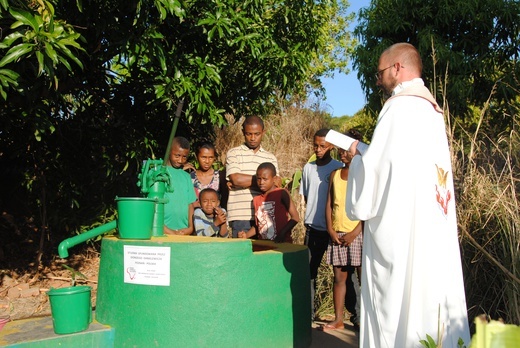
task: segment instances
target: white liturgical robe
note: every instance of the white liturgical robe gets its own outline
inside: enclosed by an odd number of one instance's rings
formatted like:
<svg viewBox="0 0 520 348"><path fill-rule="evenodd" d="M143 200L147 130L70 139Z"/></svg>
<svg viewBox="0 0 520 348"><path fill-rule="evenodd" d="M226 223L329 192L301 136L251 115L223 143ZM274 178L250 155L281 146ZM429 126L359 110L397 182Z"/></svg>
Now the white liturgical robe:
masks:
<svg viewBox="0 0 520 348"><path fill-rule="evenodd" d="M348 182L346 211L350 219L365 220L362 270L360 347L391 348L421 347L420 341L430 335L436 342L438 337L438 326L442 331L443 348L456 347L460 337L468 346L470 339L457 229L452 170L443 114L420 78L397 85L393 95L385 104L379 116L371 143L364 154L355 156L350 166Z"/></svg>

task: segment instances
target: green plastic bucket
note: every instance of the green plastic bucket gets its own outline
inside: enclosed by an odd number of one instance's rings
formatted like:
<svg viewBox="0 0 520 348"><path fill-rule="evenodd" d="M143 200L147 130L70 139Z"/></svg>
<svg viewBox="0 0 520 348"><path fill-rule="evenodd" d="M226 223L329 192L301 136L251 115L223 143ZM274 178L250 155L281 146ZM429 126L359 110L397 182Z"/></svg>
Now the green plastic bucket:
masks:
<svg viewBox="0 0 520 348"><path fill-rule="evenodd" d="M76 286L56 289L52 288L47 293L49 297L53 322L53 326L55 334L68 334L82 331L87 329L92 319L91 290L91 286Z"/></svg>
<svg viewBox="0 0 520 348"><path fill-rule="evenodd" d="M118 227L120 239L150 239L152 235L152 231L155 205L155 199L151 198L129 197L116 197L118 214Z"/></svg>

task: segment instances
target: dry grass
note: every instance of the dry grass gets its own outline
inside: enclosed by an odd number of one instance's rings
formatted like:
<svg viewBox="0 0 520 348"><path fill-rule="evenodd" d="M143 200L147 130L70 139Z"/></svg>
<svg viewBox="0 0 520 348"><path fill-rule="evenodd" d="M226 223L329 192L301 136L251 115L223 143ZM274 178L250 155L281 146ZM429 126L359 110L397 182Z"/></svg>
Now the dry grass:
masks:
<svg viewBox="0 0 520 348"><path fill-rule="evenodd" d="M315 132L319 129L326 126L324 119L320 114L307 109L293 107L289 107L282 113L271 115L264 120L266 132L262 141L262 146L276 156L279 164L280 175L285 178L291 178L296 170L301 169L312 153L312 138ZM232 115L225 115L229 125L225 127L216 129L216 140L215 145L221 162L225 164L225 155L228 150L243 143L242 127L243 117L236 121Z"/></svg>
<svg viewBox="0 0 520 348"><path fill-rule="evenodd" d="M463 261L469 317L473 318L483 313L493 318L500 318L509 323L520 324L520 213L519 199L520 177L520 139L518 131L520 121L518 113L514 117L514 129L493 139L477 131L469 137L472 141L465 145L461 140L452 139L453 153L457 154L454 163L454 171L458 180L457 191L457 207L462 247Z"/></svg>

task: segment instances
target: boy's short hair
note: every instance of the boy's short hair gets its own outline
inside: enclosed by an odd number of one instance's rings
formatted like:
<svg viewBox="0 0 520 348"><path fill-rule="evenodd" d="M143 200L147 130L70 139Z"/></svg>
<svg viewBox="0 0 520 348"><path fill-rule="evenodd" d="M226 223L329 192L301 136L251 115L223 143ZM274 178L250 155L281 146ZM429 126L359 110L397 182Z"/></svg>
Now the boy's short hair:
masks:
<svg viewBox="0 0 520 348"><path fill-rule="evenodd" d="M272 163L268 162L263 162L265 163L262 163L258 166L257 171L266 169L270 171L271 172L273 177L277 175L276 173L276 169L274 165Z"/></svg>
<svg viewBox="0 0 520 348"><path fill-rule="evenodd" d="M328 133L330 129L328 128L322 128L315 132L314 137L326 137L326 136Z"/></svg>
<svg viewBox="0 0 520 348"><path fill-rule="evenodd" d="M244 130L246 126L255 125L260 125L263 130L264 128L264 123L262 119L258 116L247 116L244 121L242 125L242 129Z"/></svg>
<svg viewBox="0 0 520 348"><path fill-rule="evenodd" d="M211 188L205 188L199 192L199 201L203 195L203 194L210 193L214 193L217 197L217 198L220 202L220 195L215 189Z"/></svg>
<svg viewBox="0 0 520 348"><path fill-rule="evenodd" d="M181 149L190 150L190 144L188 140L184 137L180 136L175 136L172 142L172 148L174 145L178 145Z"/></svg>

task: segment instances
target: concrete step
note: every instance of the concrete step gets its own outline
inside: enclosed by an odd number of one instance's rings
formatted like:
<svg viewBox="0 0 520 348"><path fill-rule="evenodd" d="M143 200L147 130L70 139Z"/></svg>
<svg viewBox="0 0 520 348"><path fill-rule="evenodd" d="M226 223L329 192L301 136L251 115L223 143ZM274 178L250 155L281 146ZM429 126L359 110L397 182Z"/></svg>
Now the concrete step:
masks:
<svg viewBox="0 0 520 348"><path fill-rule="evenodd" d="M90 324L88 329L77 333L62 335L55 334L53 330L52 317L44 317L25 319L8 322L0 332L0 347L21 348L49 348L60 347L65 348L69 347L74 348L114 348L115 329L94 321Z"/></svg>

